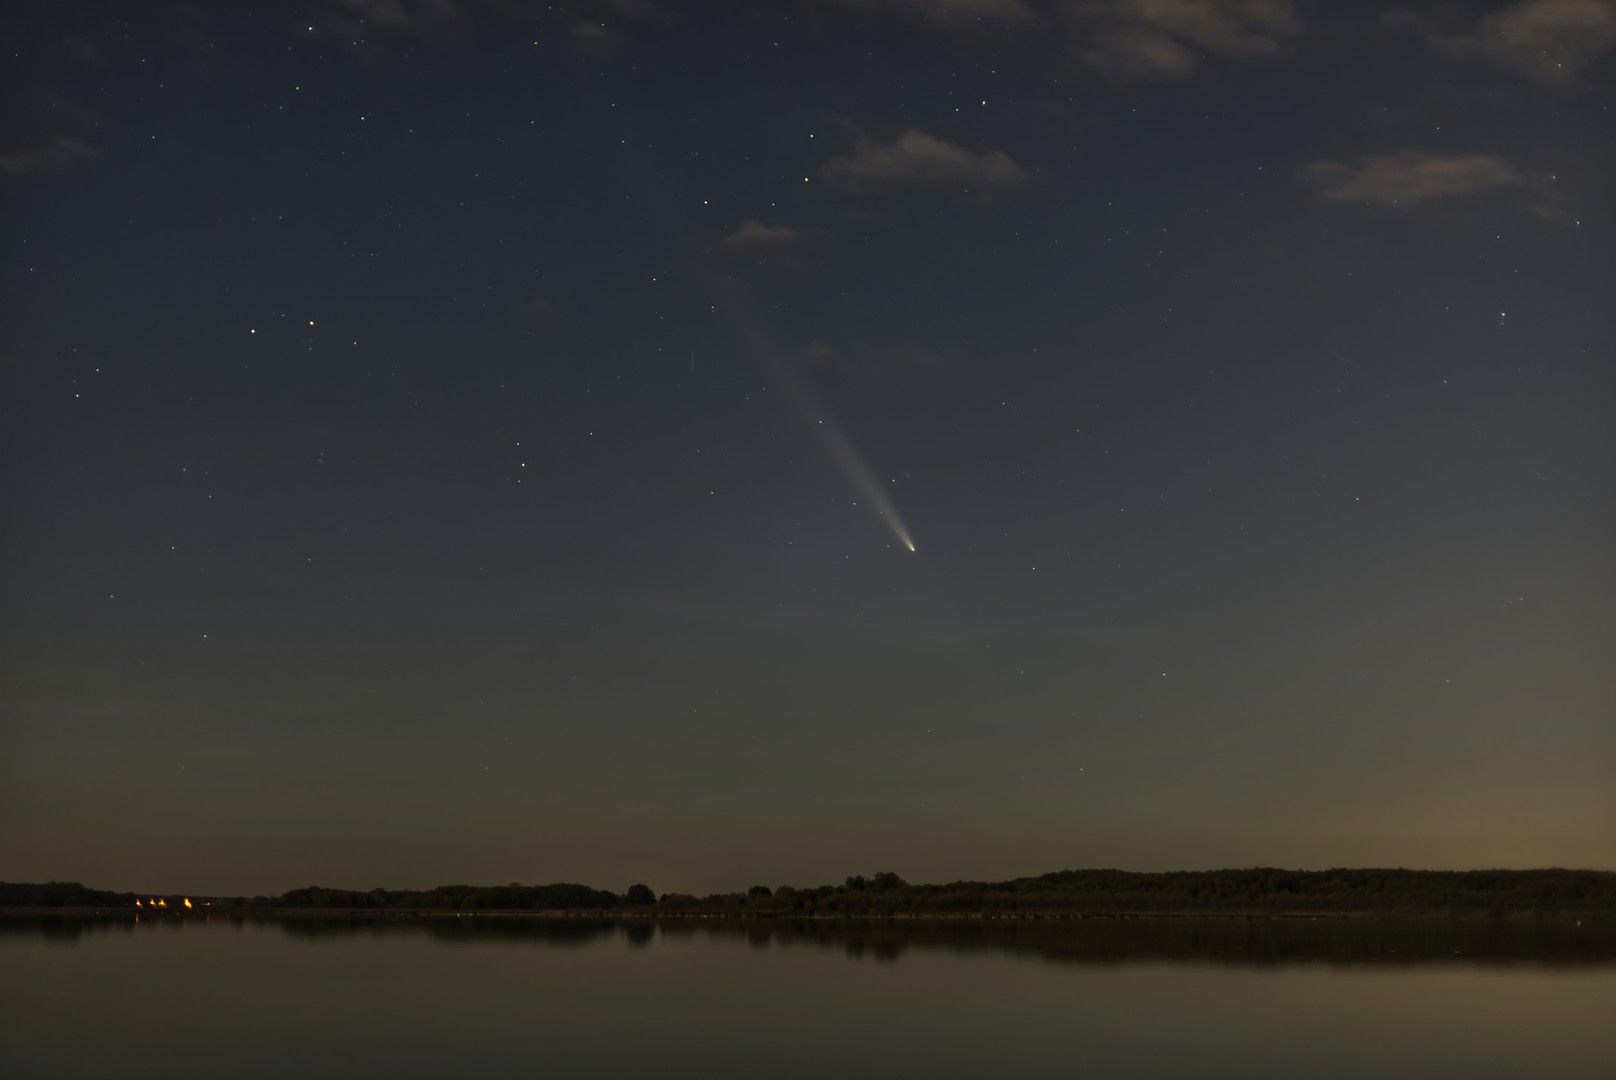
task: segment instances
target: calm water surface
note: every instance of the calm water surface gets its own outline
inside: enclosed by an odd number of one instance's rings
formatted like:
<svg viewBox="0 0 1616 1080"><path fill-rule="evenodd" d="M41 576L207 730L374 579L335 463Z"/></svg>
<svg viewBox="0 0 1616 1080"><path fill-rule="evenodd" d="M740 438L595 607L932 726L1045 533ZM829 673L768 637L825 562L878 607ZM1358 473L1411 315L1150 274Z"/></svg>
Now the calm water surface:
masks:
<svg viewBox="0 0 1616 1080"><path fill-rule="evenodd" d="M1565 924L1517 926L1189 920L990 924L631 924L448 917L416 921L65 920L0 918L0 1076L23 1077L895 1077L1616 1077L1616 929Z"/></svg>

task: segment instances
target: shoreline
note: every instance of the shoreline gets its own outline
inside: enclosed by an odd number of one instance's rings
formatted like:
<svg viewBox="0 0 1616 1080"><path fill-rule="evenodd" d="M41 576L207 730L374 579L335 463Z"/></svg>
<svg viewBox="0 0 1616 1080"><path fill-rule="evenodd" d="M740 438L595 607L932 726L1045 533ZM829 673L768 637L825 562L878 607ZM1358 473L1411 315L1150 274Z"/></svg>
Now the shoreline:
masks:
<svg viewBox="0 0 1616 1080"><path fill-rule="evenodd" d="M479 909L475 910L356 908L236 908L181 910L98 906L94 907L0 907L0 918L53 916L78 918L132 916L137 919L184 921L224 919L260 919L269 920L330 918L405 919L465 919L640 922L722 922L927 923L1033 922L1038 923L1214 920L1257 922L1362 922L1388 920L1423 922L1562 922L1591 923L1608 920L1608 914L1551 910L1496 913L1470 910L1440 911L1389 910L1375 911L1256 911L1242 910L1075 912L1047 911L991 912L899 912L893 913L681 911L602 909Z"/></svg>

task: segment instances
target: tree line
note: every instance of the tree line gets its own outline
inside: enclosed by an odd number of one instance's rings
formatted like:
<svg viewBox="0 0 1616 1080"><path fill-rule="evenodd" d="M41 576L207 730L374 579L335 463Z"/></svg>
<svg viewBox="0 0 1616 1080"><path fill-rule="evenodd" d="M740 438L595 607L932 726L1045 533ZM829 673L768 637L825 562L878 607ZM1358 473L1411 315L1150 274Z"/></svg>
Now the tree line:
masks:
<svg viewBox="0 0 1616 1080"><path fill-rule="evenodd" d="M957 881L945 884L910 884L893 872L850 876L842 884L807 887L755 885L745 891L697 895L656 892L640 883L620 893L574 883L487 886L451 885L425 890L356 890L311 886L272 896L207 898L212 910L491 911L590 911L680 915L891 916L902 915L1200 913L1351 913L1616 914L1616 873L1567 869L1448 871L1393 869L1338 869L1314 871L1256 868L1152 873L1111 870L1072 870L998 882ZM133 907L137 894L90 889L77 883L54 882L39 884L0 883L0 907L66 908Z"/></svg>
<svg viewBox="0 0 1616 1080"><path fill-rule="evenodd" d="M1019 914L1232 913L1557 913L1616 914L1616 873L1557 869L1535 870L1431 871L1397 869L1338 869L1315 871L1257 868L1228 870L1143 873L1114 870L1072 870L999 882L958 881L946 884L911 885L893 873L850 877L840 886L824 885L809 889L757 886L743 893L661 897L659 907L675 910L830 915Z"/></svg>

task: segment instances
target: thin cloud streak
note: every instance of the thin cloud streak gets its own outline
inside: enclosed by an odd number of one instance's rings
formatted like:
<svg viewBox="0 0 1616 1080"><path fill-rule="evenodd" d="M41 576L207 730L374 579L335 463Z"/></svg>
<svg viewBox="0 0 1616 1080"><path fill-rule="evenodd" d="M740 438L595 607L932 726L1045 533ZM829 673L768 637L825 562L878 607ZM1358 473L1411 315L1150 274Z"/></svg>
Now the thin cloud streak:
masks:
<svg viewBox="0 0 1616 1080"><path fill-rule="evenodd" d="M1351 164L1330 160L1316 161L1304 167L1300 176L1320 200L1330 202L1355 202L1386 206L1407 206L1438 199L1472 197L1525 186L1528 181L1514 165L1501 157L1483 154L1436 155L1408 149L1393 155L1362 158Z"/></svg>
<svg viewBox="0 0 1616 1080"><path fill-rule="evenodd" d="M1025 181L1026 173L1006 152L995 149L977 152L911 127L887 142L855 128L852 152L832 158L821 167L820 177L827 186L846 193L863 194L894 186L920 184L951 184L979 188L1015 187Z"/></svg>

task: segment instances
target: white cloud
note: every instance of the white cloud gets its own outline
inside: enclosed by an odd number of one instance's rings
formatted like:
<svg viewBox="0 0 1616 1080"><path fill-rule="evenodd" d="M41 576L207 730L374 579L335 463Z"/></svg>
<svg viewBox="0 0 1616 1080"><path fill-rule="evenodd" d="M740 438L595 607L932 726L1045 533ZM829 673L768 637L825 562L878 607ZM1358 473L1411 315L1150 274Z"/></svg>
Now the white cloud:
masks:
<svg viewBox="0 0 1616 1080"><path fill-rule="evenodd" d="M734 229L725 234L721 242L728 249L738 251L777 250L793 246L802 238L801 230L783 225L768 225L753 217L744 221Z"/></svg>
<svg viewBox="0 0 1616 1080"><path fill-rule="evenodd" d="M84 141L57 134L42 146L0 154L0 172L20 174L55 166L65 165L95 157L95 150Z"/></svg>
<svg viewBox="0 0 1616 1080"><path fill-rule="evenodd" d="M1228 60L1257 60L1282 55L1302 29L1291 0L1073 0L1062 7L1071 31L1069 52L1079 64L1107 77L1121 81L1182 78L1193 73L1205 57L1213 56Z"/></svg>
<svg viewBox="0 0 1616 1080"><path fill-rule="evenodd" d="M1474 20L1459 19L1450 10L1394 9L1382 20L1392 28L1416 34L1442 50L1456 55L1480 57L1551 82L1569 82L1616 47L1616 0L1522 0Z"/></svg>
<svg viewBox="0 0 1616 1080"><path fill-rule="evenodd" d="M882 141L856 130L853 152L828 160L820 170L821 180L834 189L862 194L895 185L914 184L947 184L975 188L995 188L1017 186L1027 178L1023 169L1007 154L999 149L977 152L916 129L907 129L891 141Z"/></svg>
<svg viewBox="0 0 1616 1080"><path fill-rule="evenodd" d="M867 10L887 10L910 14L948 27L959 28L988 23L1011 27L1023 27L1041 23L1042 17L1030 0L837 0L843 6Z"/></svg>

